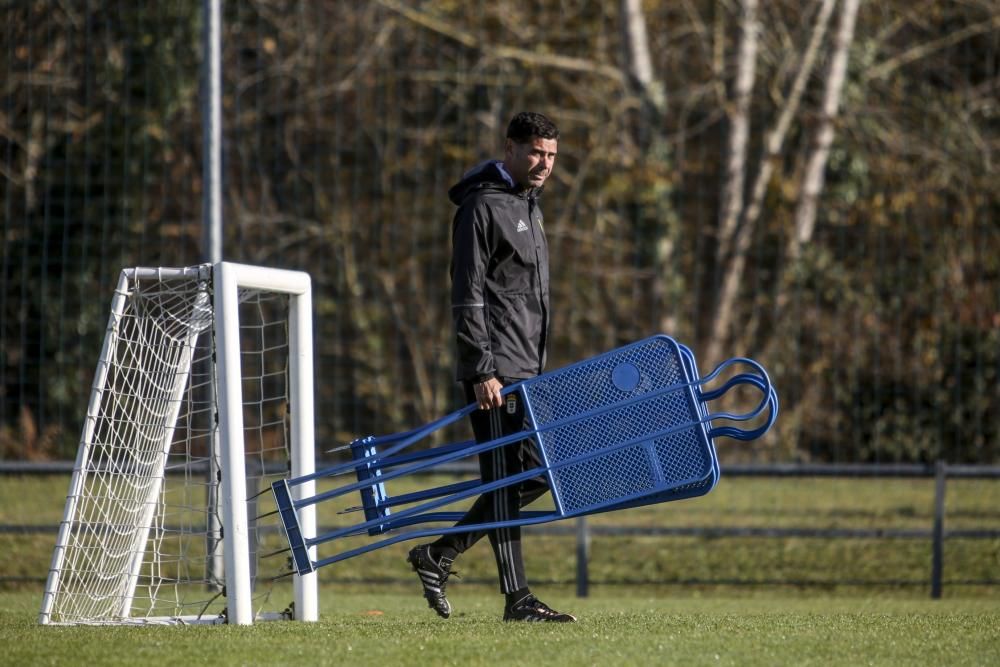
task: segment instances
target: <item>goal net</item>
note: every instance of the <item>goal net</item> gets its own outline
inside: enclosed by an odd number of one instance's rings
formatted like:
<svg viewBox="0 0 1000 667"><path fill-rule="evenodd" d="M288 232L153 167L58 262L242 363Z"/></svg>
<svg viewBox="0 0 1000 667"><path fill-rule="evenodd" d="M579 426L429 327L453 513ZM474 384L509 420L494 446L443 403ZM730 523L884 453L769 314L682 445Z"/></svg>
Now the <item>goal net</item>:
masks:
<svg viewBox="0 0 1000 667"><path fill-rule="evenodd" d="M244 623L273 618L317 619L316 575L276 581L288 569L286 556L266 557L284 544L270 493L263 493L275 479L308 474L313 470L313 437L310 281L307 274L227 263L175 269L127 269L120 273L40 613L40 623ZM315 531L314 516L306 530Z"/></svg>

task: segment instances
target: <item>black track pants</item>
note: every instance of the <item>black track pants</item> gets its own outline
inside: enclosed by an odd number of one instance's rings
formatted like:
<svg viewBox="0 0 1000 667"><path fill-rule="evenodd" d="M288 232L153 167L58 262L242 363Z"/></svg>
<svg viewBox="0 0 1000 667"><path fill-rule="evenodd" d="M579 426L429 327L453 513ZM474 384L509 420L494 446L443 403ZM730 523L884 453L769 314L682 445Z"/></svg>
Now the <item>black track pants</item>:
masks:
<svg viewBox="0 0 1000 667"><path fill-rule="evenodd" d="M519 526L490 530L445 535L433 544L434 548L450 548L462 554L484 536L488 536L495 555L501 591L508 594L527 586L521 547L521 530ZM459 522L457 526L518 519L521 508L532 502L549 490L547 478L543 475L525 481L482 494ZM526 439L481 453L479 459L481 480L485 483L507 477L542 465L535 440ZM476 441L482 443L523 430L528 426L520 395L506 395L503 407L472 412L470 419ZM465 384L466 400L471 403L476 401L472 384ZM517 381L501 378L504 385Z"/></svg>

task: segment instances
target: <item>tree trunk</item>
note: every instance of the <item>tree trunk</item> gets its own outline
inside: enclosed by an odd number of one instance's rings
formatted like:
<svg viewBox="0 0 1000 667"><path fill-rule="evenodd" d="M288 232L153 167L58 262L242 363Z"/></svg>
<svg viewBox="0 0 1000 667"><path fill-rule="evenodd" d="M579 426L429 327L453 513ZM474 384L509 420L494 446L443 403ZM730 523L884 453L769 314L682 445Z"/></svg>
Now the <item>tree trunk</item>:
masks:
<svg viewBox="0 0 1000 667"><path fill-rule="evenodd" d="M764 151L751 193L751 197L744 213L743 227L752 230L758 220L767 188L784 145L791 123L798 111L804 91L813 71L819 50L825 36L836 0L821 0L821 4L809 41L790 91L776 123L766 136Z"/></svg>
<svg viewBox="0 0 1000 667"><path fill-rule="evenodd" d="M737 235L743 203L747 147L750 127L749 110L754 81L760 28L757 0L742 0L741 37L738 49L737 74L731 107L728 112L730 130L728 140L725 180L723 186L716 258L717 269L722 271L723 283L716 297L707 357L709 363L714 364L721 356L721 350L730 327L731 316L745 264L746 243L740 241L749 235Z"/></svg>
<svg viewBox="0 0 1000 667"><path fill-rule="evenodd" d="M640 148L643 160L662 164L668 160L669 150L663 132L663 119L666 112L666 93L662 82L657 78L653 68L647 33L647 26L641 0L621 0L619 7L622 30L622 45L628 84L635 92L641 101L639 112L635 116L633 124L633 142ZM652 211L640 216L636 223L652 230L653 248L648 260L656 275L652 285L654 303L663 305L670 301L663 268L671 266L674 252L674 239L669 226L669 203L666 197L658 197ZM670 332L676 328L675 314L664 308L657 322L660 330Z"/></svg>
<svg viewBox="0 0 1000 667"><path fill-rule="evenodd" d="M852 42L860 0L844 0L834 44L834 50L823 98L820 120L812 153L809 157L803 178L803 183L795 217L795 227L787 248L786 255L790 263L797 261L801 253L802 246L811 241L815 228L817 203L823 188L825 171L835 131L835 123L838 113L847 69L849 50Z"/></svg>
<svg viewBox="0 0 1000 667"><path fill-rule="evenodd" d="M729 127L725 179L723 184L716 258L718 268L723 267L730 254L743 206L747 148L750 129L749 109L754 82L760 29L758 14L758 0L742 0L741 33L737 61L737 74L731 104L727 110Z"/></svg>
<svg viewBox="0 0 1000 667"><path fill-rule="evenodd" d="M649 49L645 16L643 12L641 0L621 0L620 7L623 35L623 44L628 76L631 85L637 88L645 104L650 105L659 115L665 111L666 99L664 88L655 76L652 65L652 60Z"/></svg>

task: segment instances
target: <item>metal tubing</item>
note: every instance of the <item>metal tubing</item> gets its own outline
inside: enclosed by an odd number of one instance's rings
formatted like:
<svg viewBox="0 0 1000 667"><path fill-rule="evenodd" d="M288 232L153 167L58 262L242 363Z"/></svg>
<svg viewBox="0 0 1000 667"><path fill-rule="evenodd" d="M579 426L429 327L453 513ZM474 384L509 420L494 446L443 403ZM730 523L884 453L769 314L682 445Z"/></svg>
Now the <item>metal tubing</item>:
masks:
<svg viewBox="0 0 1000 667"><path fill-rule="evenodd" d="M940 599L942 594L943 556L944 528L945 497L947 466L944 461L938 460L935 465L935 488L933 534L932 539L931 599Z"/></svg>
<svg viewBox="0 0 1000 667"><path fill-rule="evenodd" d="M582 516L577 518L576 523L576 587L577 597L586 598L589 594L589 563L590 535L588 523L586 517Z"/></svg>
<svg viewBox="0 0 1000 667"><path fill-rule="evenodd" d="M221 72L221 0L203 0L202 6L204 23L203 46L204 57L203 72L202 122L203 126L203 261L214 264L222 260L222 117Z"/></svg>

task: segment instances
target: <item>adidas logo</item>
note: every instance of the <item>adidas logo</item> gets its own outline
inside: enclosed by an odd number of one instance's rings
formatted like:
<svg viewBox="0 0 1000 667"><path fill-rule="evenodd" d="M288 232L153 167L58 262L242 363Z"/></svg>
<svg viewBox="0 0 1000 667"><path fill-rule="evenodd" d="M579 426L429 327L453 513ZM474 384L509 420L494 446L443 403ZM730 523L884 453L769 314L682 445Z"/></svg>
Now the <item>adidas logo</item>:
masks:
<svg viewBox="0 0 1000 667"><path fill-rule="evenodd" d="M518 222L516 230L518 232L523 232L528 230L529 229L527 225L524 221L519 219Z"/></svg>

